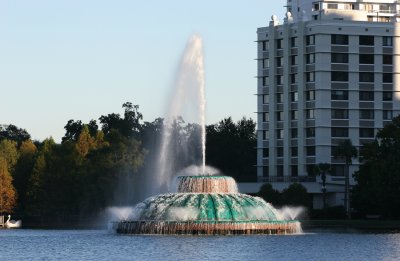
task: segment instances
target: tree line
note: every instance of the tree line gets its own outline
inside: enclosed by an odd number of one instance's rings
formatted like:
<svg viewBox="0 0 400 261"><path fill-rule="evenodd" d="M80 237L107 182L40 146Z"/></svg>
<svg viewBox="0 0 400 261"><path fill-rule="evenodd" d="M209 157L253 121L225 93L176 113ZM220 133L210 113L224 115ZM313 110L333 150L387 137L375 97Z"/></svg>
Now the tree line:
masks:
<svg viewBox="0 0 400 261"><path fill-rule="evenodd" d="M198 164L201 151L198 137L200 128L197 124L187 123L179 117L168 123L163 118L158 118L151 122L144 121L138 105L127 102L122 105L123 113L111 113L85 123L79 120L69 120L64 127L65 133L60 144L49 138L42 141L33 141L27 131L14 125L0 126L0 212L5 213L15 213L20 216L44 217L49 216L63 217L72 216L78 217L95 215L106 207L112 205L131 205L137 197L136 191L140 191L142 182L150 172L154 172L155 159L158 157L163 128L171 128L174 157L184 159L177 168L185 167L191 164ZM374 141L361 147L359 152L360 168L356 173L346 173L347 177L352 174L357 183L350 191L346 190L346 195L350 199L352 211L357 217L364 217L369 214L379 215L383 218L399 218L400 192L400 115L378 132ZM206 164L219 168L224 174L234 177L239 182L256 182L256 123L251 119L243 118L235 123L229 116L214 124L206 126ZM311 206L310 198L300 184L295 184L283 193L278 193L269 185L265 185L258 194L276 205L302 205ZM344 160L348 168L354 157L359 156L350 142L334 151L335 156ZM330 172L330 166L323 163L316 165L315 173L324 181L326 174ZM188 152L187 147L195 148Z"/></svg>
<svg viewBox="0 0 400 261"><path fill-rule="evenodd" d="M186 143L200 151L198 139L195 138L200 128L197 124L187 123L181 118L174 119L172 124L167 124L164 119L158 118L151 122L144 121L138 105L127 102L122 105L123 113L111 113L85 123L79 120L69 120L64 127L65 133L60 144L50 138L40 141L33 141L27 131L12 125L0 126L0 212L5 213L15 213L20 216L45 217L89 216L95 215L109 205L129 205L133 201L132 190L140 189L140 178L147 174L145 170L152 169L158 154L163 128L172 128L174 148L173 152L176 157L189 152L182 146ZM207 135L207 163L222 170L226 174L234 177L240 181L255 181L256 177L255 165L256 161L256 140L255 121L244 118L235 123L231 118L227 118L206 127ZM182 166L199 162L195 157L187 157L186 162L182 162ZM132 184L125 184L127 179Z"/></svg>

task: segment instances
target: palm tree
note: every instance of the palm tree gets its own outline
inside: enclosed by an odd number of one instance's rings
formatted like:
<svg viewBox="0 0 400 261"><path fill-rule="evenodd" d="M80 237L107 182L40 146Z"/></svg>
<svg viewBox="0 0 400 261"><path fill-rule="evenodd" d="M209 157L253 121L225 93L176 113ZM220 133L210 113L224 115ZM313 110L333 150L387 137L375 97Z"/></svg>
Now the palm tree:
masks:
<svg viewBox="0 0 400 261"><path fill-rule="evenodd" d="M316 175L320 175L321 177L322 183L323 201L323 208L325 211L326 207L326 174L330 172L331 170L331 165L328 163L320 163L315 166L315 171Z"/></svg>
<svg viewBox="0 0 400 261"><path fill-rule="evenodd" d="M350 209L349 194L349 168L352 163L352 159L357 157L358 153L357 148L352 144L351 140L347 139L338 143L338 144L335 148L334 146L333 155L335 159L340 158L345 160L346 169L345 172L345 195L344 199L345 209L348 219L352 218L351 217Z"/></svg>

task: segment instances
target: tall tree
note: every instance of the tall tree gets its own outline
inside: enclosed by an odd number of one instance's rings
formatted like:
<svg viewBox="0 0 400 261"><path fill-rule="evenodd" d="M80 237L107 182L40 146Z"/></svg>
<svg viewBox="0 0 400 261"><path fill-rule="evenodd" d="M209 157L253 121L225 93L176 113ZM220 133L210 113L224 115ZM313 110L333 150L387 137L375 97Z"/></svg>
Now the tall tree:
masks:
<svg viewBox="0 0 400 261"><path fill-rule="evenodd" d="M351 140L347 139L338 143L338 145L334 147L333 154L334 158L339 158L344 159L346 167L345 172L345 195L344 200L345 208L348 219L351 219L350 207L349 194L349 175L350 177L349 170L350 166L352 163L353 158L356 158L358 154L357 148L352 144Z"/></svg>
<svg viewBox="0 0 400 261"><path fill-rule="evenodd" d="M12 179L11 174L10 174L8 169L9 169L7 161L4 157L0 155L0 215L4 213L12 213L14 208L16 204L17 196L15 190L15 189L12 184Z"/></svg>
<svg viewBox="0 0 400 261"><path fill-rule="evenodd" d="M323 209L326 209L326 174L330 172L331 170L331 165L328 163L320 163L315 166L315 173L321 177L322 183L323 201Z"/></svg>
<svg viewBox="0 0 400 261"><path fill-rule="evenodd" d="M360 151L361 157L361 164L359 170L354 176L357 183L354 188L353 195L354 207L360 215L377 214L385 218L396 219L400 218L400 203L400 116L396 116L393 120L377 133L375 141L369 144L364 145Z"/></svg>
<svg viewBox="0 0 400 261"><path fill-rule="evenodd" d="M105 116L104 115L99 118L100 122L102 125L102 130L106 136L110 133L112 129L118 130L123 137L132 138L137 138L141 130L141 126L140 122L143 118L142 114L138 111L139 107L138 105L134 105L129 102L127 102L122 105L124 109L124 118L121 118L120 114L112 113Z"/></svg>
<svg viewBox="0 0 400 261"><path fill-rule="evenodd" d="M256 163L256 134L255 129L256 123L251 119L242 118L241 120L236 123L229 117L229 118L224 119L216 124L207 126L206 149L207 164L214 166L220 169L225 173L243 182L254 181L256 180L256 170L254 166Z"/></svg>
<svg viewBox="0 0 400 261"><path fill-rule="evenodd" d="M12 140L5 139L0 141L0 156L1 156L7 161L8 169L9 167L9 171L11 174L14 170L15 165L17 162L19 156L17 148L17 142Z"/></svg>
<svg viewBox="0 0 400 261"><path fill-rule="evenodd" d="M30 134L24 129L22 129L10 124L4 127L0 126L0 140L8 139L16 142L19 144L24 141L30 139Z"/></svg>
<svg viewBox="0 0 400 261"><path fill-rule="evenodd" d="M31 140L27 140L21 143L19 150L19 157L15 169L13 176L14 180L13 182L18 195L18 206L17 210L23 212L24 212L26 204L26 196L29 180L31 176L33 169L37 148L35 144Z"/></svg>

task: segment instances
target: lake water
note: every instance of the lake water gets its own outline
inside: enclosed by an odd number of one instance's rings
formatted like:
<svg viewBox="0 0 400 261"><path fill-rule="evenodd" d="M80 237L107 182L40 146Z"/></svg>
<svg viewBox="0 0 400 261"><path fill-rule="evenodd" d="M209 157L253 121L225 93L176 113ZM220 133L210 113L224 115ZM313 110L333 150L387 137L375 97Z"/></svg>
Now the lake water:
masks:
<svg viewBox="0 0 400 261"><path fill-rule="evenodd" d="M118 235L104 230L29 230L25 229L13 230L1 229L0 234L0 260L164 260L302 260L400 260L400 233L373 234L369 233L342 233L323 231L298 235L261 236L257 235L247 236L137 236Z"/></svg>

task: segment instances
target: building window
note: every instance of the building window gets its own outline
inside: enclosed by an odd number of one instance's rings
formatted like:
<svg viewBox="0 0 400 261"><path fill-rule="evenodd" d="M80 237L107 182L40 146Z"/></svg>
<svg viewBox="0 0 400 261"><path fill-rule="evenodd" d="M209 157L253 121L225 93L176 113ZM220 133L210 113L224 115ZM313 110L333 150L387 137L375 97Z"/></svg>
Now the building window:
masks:
<svg viewBox="0 0 400 261"><path fill-rule="evenodd" d="M281 57L277 57L276 59L276 63L277 67L282 67L283 65L283 58Z"/></svg>
<svg viewBox="0 0 400 261"><path fill-rule="evenodd" d="M307 164L306 167L307 175L311 177L314 176L315 176L315 164Z"/></svg>
<svg viewBox="0 0 400 261"><path fill-rule="evenodd" d="M309 64L314 64L315 62L315 55L314 53L310 53L306 55L306 63Z"/></svg>
<svg viewBox="0 0 400 261"><path fill-rule="evenodd" d="M374 64L374 55L372 54L359 54L359 63L362 64Z"/></svg>
<svg viewBox="0 0 400 261"><path fill-rule="evenodd" d="M344 176L345 174L345 165L332 165L332 173L331 171L333 177L334 176Z"/></svg>
<svg viewBox="0 0 400 261"><path fill-rule="evenodd" d="M283 111L280 111L276 112L277 117L277 121L283 121L284 119L284 115Z"/></svg>
<svg viewBox="0 0 400 261"><path fill-rule="evenodd" d="M297 157L298 155L298 148L296 147L291 147L291 156L293 157Z"/></svg>
<svg viewBox="0 0 400 261"><path fill-rule="evenodd" d="M338 4L327 4L327 9L338 9Z"/></svg>
<svg viewBox="0 0 400 261"><path fill-rule="evenodd" d="M384 36L382 40L383 40L383 46L393 46L393 37L389 36Z"/></svg>
<svg viewBox="0 0 400 261"><path fill-rule="evenodd" d="M349 41L348 35L333 34L332 36L331 34L331 44L334 45L348 45Z"/></svg>
<svg viewBox="0 0 400 261"><path fill-rule="evenodd" d="M269 167L267 166L265 166L261 169L263 169L263 177L269 177Z"/></svg>
<svg viewBox="0 0 400 261"><path fill-rule="evenodd" d="M383 82L384 83L393 83L393 74L391 73L383 73L383 77L382 75L383 79L382 78Z"/></svg>
<svg viewBox="0 0 400 261"><path fill-rule="evenodd" d="M291 165L291 176L293 177L297 177L298 175L298 166L296 165Z"/></svg>
<svg viewBox="0 0 400 261"><path fill-rule="evenodd" d="M296 55L292 55L291 58L291 64L292 66L297 65L297 60L298 56Z"/></svg>
<svg viewBox="0 0 400 261"><path fill-rule="evenodd" d="M348 91L346 90L332 90L331 93L331 100L348 100Z"/></svg>
<svg viewBox="0 0 400 261"><path fill-rule="evenodd" d="M269 156L269 149L267 148L263 148L263 158L268 158Z"/></svg>
<svg viewBox="0 0 400 261"><path fill-rule="evenodd" d="M348 81L348 72L344 71L332 71L331 74L331 81L335 81L346 82Z"/></svg>
<svg viewBox="0 0 400 261"><path fill-rule="evenodd" d="M263 115L263 122L268 122L269 120L269 112L264 112Z"/></svg>
<svg viewBox="0 0 400 261"><path fill-rule="evenodd" d="M277 132L277 139L283 139L284 137L284 130L282 129L278 129Z"/></svg>
<svg viewBox="0 0 400 261"><path fill-rule="evenodd" d="M374 129L372 128L360 128L359 131L359 137L362 138L374 138Z"/></svg>
<svg viewBox="0 0 400 261"><path fill-rule="evenodd" d="M359 100L362 101L374 101L374 92L372 91L360 91L359 94Z"/></svg>
<svg viewBox="0 0 400 261"><path fill-rule="evenodd" d="M392 101L393 96L391 91L383 91L382 94L382 100L385 101Z"/></svg>
<svg viewBox="0 0 400 261"><path fill-rule="evenodd" d="M269 94L264 94L263 97L263 104L268 104L269 102Z"/></svg>
<svg viewBox="0 0 400 261"><path fill-rule="evenodd" d="M315 156L315 146L307 146L306 149L306 155L309 156Z"/></svg>
<svg viewBox="0 0 400 261"><path fill-rule="evenodd" d="M374 82L374 73L372 72L360 72L359 75L359 82Z"/></svg>
<svg viewBox="0 0 400 261"><path fill-rule="evenodd" d="M276 150L277 157L283 157L283 147L277 147Z"/></svg>
<svg viewBox="0 0 400 261"><path fill-rule="evenodd" d="M296 110L292 110L291 113L291 120L298 120L298 111Z"/></svg>
<svg viewBox="0 0 400 261"><path fill-rule="evenodd" d="M348 137L348 128L334 127L332 127L331 130L331 136L334 137Z"/></svg>
<svg viewBox="0 0 400 261"><path fill-rule="evenodd" d="M309 82L314 82L315 80L315 72L307 72L306 75L306 81Z"/></svg>
<svg viewBox="0 0 400 261"><path fill-rule="evenodd" d="M284 170L283 165L277 165L277 176L279 177L283 177L284 173Z"/></svg>
<svg viewBox="0 0 400 261"><path fill-rule="evenodd" d="M262 49L263 51L267 51L269 48L269 42L267 41L262 41Z"/></svg>
<svg viewBox="0 0 400 261"><path fill-rule="evenodd" d="M298 45L298 38L296 37L292 37L291 40L291 47L297 47Z"/></svg>
<svg viewBox="0 0 400 261"><path fill-rule="evenodd" d="M386 120L392 120L393 116L393 112L390 110L383 110L383 119Z"/></svg>
<svg viewBox="0 0 400 261"><path fill-rule="evenodd" d="M268 140L269 138L269 131L268 130L264 130L263 133L263 140Z"/></svg>
<svg viewBox="0 0 400 261"><path fill-rule="evenodd" d="M393 56L391 55L383 55L382 58L382 63L388 65L392 65L393 63Z"/></svg>
<svg viewBox="0 0 400 261"><path fill-rule="evenodd" d="M269 77L268 76L264 76L262 79L262 82L263 86L267 86L269 82Z"/></svg>
<svg viewBox="0 0 400 261"><path fill-rule="evenodd" d="M314 119L315 117L314 109L307 109L306 112L306 118L309 119Z"/></svg>
<svg viewBox="0 0 400 261"><path fill-rule="evenodd" d="M298 78L297 75L299 74L291 74L291 83L294 84L298 82Z"/></svg>
<svg viewBox="0 0 400 261"><path fill-rule="evenodd" d="M374 119L374 110L368 109L363 109L359 111L359 115L360 119L368 119L366 120Z"/></svg>
<svg viewBox="0 0 400 261"><path fill-rule="evenodd" d="M332 119L348 119L348 110L346 109L332 109L331 114Z"/></svg>
<svg viewBox="0 0 400 261"><path fill-rule="evenodd" d="M306 45L315 45L315 35L309 35L307 36L306 37Z"/></svg>
<svg viewBox="0 0 400 261"><path fill-rule="evenodd" d="M263 59L262 62L263 68L269 68L270 64L269 63L269 59Z"/></svg>
<svg viewBox="0 0 400 261"><path fill-rule="evenodd" d="M315 91L313 90L309 90L311 91L307 91L306 94L306 99L307 101L311 101L315 100Z"/></svg>
<svg viewBox="0 0 400 261"><path fill-rule="evenodd" d="M298 129L296 128L292 128L291 131L291 138L298 138Z"/></svg>
<svg viewBox="0 0 400 261"><path fill-rule="evenodd" d="M348 54L346 53L331 53L331 62L334 63L348 63Z"/></svg>
<svg viewBox="0 0 400 261"><path fill-rule="evenodd" d="M309 127L307 128L306 129L306 137L309 138L315 137L315 128L313 127Z"/></svg>
<svg viewBox="0 0 400 261"><path fill-rule="evenodd" d="M283 103L283 94L281 93L277 93L276 96L277 99L276 100L277 103Z"/></svg>
<svg viewBox="0 0 400 261"><path fill-rule="evenodd" d="M283 76L281 75L277 75L276 77L276 81L277 85L282 85L283 83Z"/></svg>
<svg viewBox="0 0 400 261"><path fill-rule="evenodd" d="M298 100L298 92L291 92L291 101L293 102L297 102Z"/></svg>
<svg viewBox="0 0 400 261"><path fill-rule="evenodd" d="M319 3L317 3L313 5L314 9L314 11L319 11L320 10L319 5Z"/></svg>
<svg viewBox="0 0 400 261"><path fill-rule="evenodd" d="M277 49L282 49L283 47L282 42L283 44L283 40L281 39L277 39L279 40L276 40Z"/></svg>
<svg viewBox="0 0 400 261"><path fill-rule="evenodd" d="M368 46L373 46L374 44L374 36L366 35L363 35L359 36L359 45Z"/></svg>

